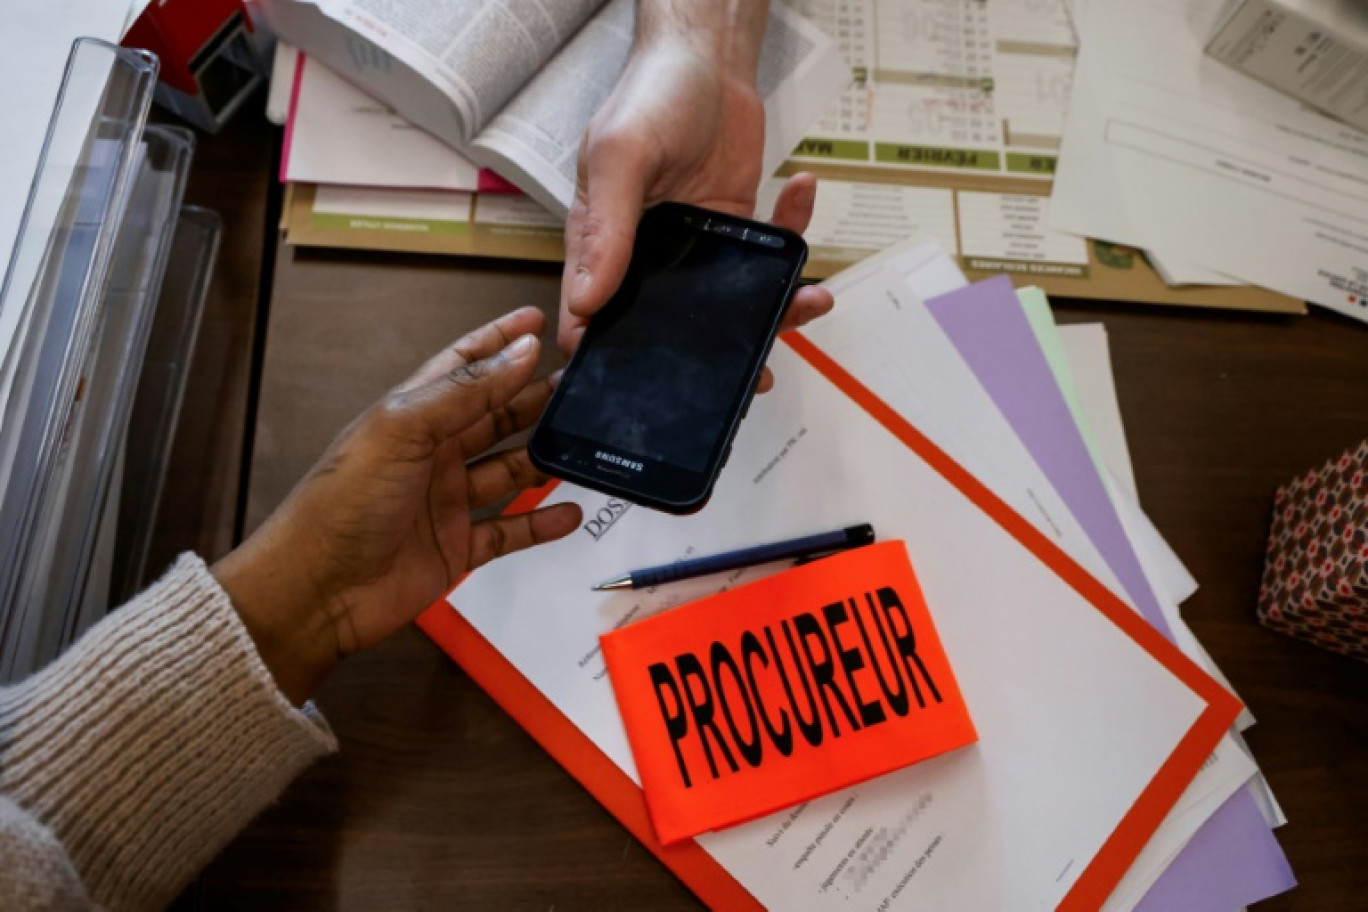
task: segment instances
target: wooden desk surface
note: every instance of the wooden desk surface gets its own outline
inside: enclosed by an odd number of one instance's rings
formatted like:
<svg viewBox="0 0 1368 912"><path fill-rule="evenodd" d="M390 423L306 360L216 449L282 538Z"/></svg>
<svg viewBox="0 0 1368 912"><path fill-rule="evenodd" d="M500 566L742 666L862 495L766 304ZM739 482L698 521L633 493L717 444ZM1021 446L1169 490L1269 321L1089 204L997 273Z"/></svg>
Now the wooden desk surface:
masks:
<svg viewBox="0 0 1368 912"><path fill-rule="evenodd" d="M1183 613L1259 720L1248 739L1292 822L1279 833L1303 886L1259 910L1362 910L1368 894L1368 667L1259 628L1253 614L1273 490L1278 483L1368 436L1368 327L1319 312L1297 318L1069 304L1058 311L1062 321L1103 321L1108 329L1118 388L1144 507L1202 584ZM343 666L317 698L339 736L343 751L310 771L211 866L199 895L203 907L270 909L697 909L697 901L475 685L415 629ZM248 503L248 529L265 518L340 428L445 341L519 304L554 305L556 270L434 258L306 253L281 248L271 304Z"/></svg>

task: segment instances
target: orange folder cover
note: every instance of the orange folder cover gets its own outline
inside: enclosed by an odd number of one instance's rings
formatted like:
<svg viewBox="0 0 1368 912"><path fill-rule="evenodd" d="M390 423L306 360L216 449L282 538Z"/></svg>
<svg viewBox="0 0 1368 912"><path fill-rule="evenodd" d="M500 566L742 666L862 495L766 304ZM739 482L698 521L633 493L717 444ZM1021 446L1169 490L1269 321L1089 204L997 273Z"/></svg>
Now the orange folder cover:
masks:
<svg viewBox="0 0 1368 912"><path fill-rule="evenodd" d="M1083 872L1058 908L1067 912L1099 909L1233 722L1242 707L1236 699L1057 546L800 333L791 331L781 339L995 521L1207 703L1205 709ZM662 846L655 834L642 790L444 599L421 615L417 624L709 907L755 911L763 906L693 839ZM554 489L555 482L526 492L509 506L511 514L536 508Z"/></svg>

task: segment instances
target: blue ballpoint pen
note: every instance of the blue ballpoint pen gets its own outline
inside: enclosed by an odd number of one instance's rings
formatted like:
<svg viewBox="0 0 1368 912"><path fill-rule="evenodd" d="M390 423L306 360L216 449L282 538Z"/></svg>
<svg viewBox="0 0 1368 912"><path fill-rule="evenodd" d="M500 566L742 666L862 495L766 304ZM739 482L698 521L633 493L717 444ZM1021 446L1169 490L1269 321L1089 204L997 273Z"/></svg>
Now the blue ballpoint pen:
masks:
<svg viewBox="0 0 1368 912"><path fill-rule="evenodd" d="M633 571L595 586L594 590L640 589L676 581L779 560L798 558L813 558L870 544L876 539L872 525L862 524L840 530L774 543Z"/></svg>

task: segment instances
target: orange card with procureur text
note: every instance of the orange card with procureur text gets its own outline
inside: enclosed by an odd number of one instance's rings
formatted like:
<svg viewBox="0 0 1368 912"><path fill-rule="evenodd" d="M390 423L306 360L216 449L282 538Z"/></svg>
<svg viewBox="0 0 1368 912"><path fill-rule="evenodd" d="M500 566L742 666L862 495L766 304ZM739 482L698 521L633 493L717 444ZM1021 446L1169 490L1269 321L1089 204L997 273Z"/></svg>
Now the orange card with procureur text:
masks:
<svg viewBox="0 0 1368 912"><path fill-rule="evenodd" d="M854 549L665 612L601 636L603 653L657 836L666 846L698 834L738 824L976 742L977 735L902 541L892 541Z"/></svg>

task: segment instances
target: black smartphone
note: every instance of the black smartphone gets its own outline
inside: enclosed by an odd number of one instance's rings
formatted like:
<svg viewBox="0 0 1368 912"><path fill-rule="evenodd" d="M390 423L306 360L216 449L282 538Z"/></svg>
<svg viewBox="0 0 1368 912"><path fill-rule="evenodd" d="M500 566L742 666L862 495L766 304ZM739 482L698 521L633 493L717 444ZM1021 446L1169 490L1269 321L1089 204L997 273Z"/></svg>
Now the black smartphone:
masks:
<svg viewBox="0 0 1368 912"><path fill-rule="evenodd" d="M754 390L807 256L806 244L796 232L684 204L664 203L647 210L638 226L632 260L620 289L590 322L528 444L532 463L548 474L646 506L673 513L693 513L706 504Z"/></svg>

